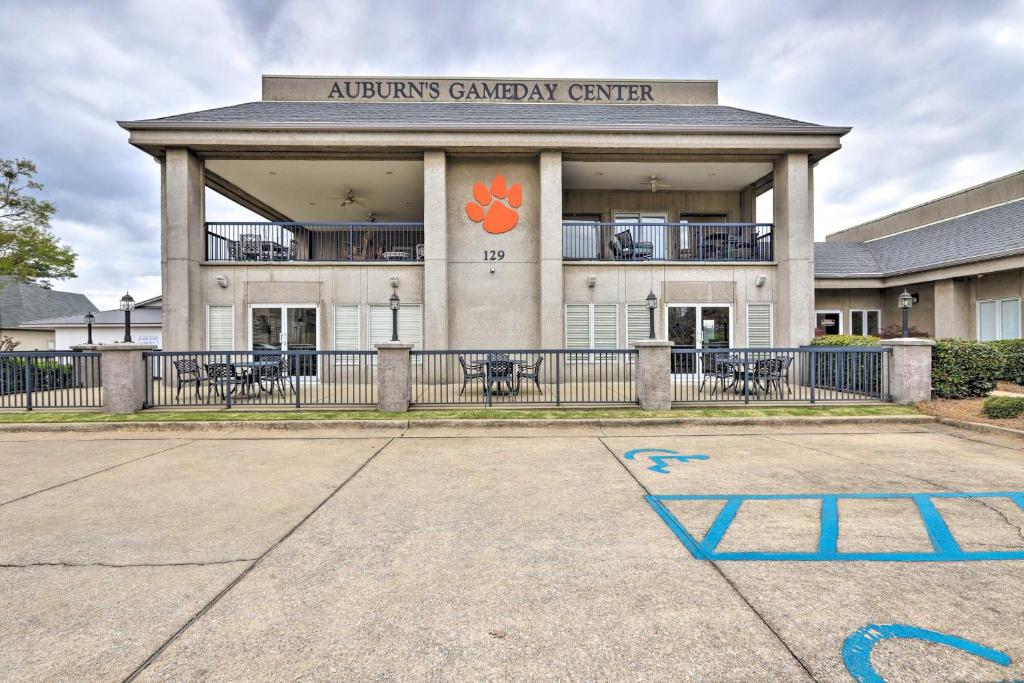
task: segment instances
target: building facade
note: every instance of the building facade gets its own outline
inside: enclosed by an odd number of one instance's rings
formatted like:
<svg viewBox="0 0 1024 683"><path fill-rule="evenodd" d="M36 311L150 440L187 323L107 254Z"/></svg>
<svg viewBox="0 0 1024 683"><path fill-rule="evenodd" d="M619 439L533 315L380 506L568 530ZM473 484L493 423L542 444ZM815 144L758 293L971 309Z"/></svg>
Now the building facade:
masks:
<svg viewBox="0 0 1024 683"><path fill-rule="evenodd" d="M1024 296L1024 171L1020 171L829 235L826 242L816 245L816 328L827 333L874 334L885 327L890 334L901 326L902 314L896 307L897 296L905 289L917 299L908 318L916 333L937 338L952 337L986 341L1021 338L1021 301Z"/></svg>
<svg viewBox="0 0 1024 683"><path fill-rule="evenodd" d="M121 122L134 144L161 163L163 346L166 350L291 349L367 349L390 336L389 296L400 295L400 337L426 349L622 348L648 336L646 296L657 296L657 335L688 347L793 346L808 342L814 330L813 167L838 148L848 128L818 125L719 105L716 81L621 81L418 79L264 76L263 100L156 119ZM209 187L263 218L249 223L217 222L206 215L205 194ZM755 198L772 189L774 215L758 220Z"/></svg>

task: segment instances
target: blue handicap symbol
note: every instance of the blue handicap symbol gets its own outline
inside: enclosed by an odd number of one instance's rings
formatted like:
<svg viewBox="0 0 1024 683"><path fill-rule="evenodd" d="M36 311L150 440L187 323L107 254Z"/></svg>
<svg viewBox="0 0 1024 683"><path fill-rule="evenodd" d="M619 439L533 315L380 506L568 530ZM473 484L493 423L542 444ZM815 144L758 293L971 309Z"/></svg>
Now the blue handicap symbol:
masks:
<svg viewBox="0 0 1024 683"><path fill-rule="evenodd" d="M633 449L625 453L624 458L627 460L634 460L638 454L649 453L660 453L668 455L650 455L646 457L654 464L646 469L656 473L664 474L669 472L669 465L668 461L676 461L682 463L692 460L708 460L710 456L704 455L682 455L674 450L654 448L644 448L640 449Z"/></svg>
<svg viewBox="0 0 1024 683"><path fill-rule="evenodd" d="M963 651L1005 667L1010 665L1012 659L1002 652L963 638L904 624L870 624L861 628L846 638L842 646L842 657L847 670L857 683L885 683L883 678L876 673L870 663L870 655L876 644L889 639L914 639L946 646Z"/></svg>

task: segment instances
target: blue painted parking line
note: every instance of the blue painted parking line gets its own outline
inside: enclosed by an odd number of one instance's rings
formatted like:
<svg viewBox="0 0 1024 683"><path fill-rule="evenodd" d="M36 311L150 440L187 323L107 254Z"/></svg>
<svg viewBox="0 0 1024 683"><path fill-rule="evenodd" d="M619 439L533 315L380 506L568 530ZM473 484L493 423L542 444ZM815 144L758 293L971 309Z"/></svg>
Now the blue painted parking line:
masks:
<svg viewBox="0 0 1024 683"><path fill-rule="evenodd" d="M904 624L870 624L861 628L846 638L842 646L842 657L848 671L857 683L885 683L883 678L875 672L870 662L871 652L878 643L891 639L910 639L933 643L953 648L976 656L1005 667L1011 664L1011 657L1000 651L960 637Z"/></svg>
<svg viewBox="0 0 1024 683"><path fill-rule="evenodd" d="M994 551L964 551L956 541L940 511L934 505L934 499L1009 498L1024 510L1024 492L980 492L962 493L944 492L940 493L851 493L829 494L685 494L647 495L645 499L686 548L695 558L705 560L770 561L876 561L931 562L997 560L1024 560L1024 550ZM721 552L717 549L744 502L749 500L768 501L815 500L821 502L821 511L818 549L813 552L785 552L765 551ZM838 552L837 547L839 528L838 501L844 499L909 499L914 501L933 547L933 552ZM699 541L664 504L669 501L724 501L723 507L703 538Z"/></svg>
<svg viewBox="0 0 1024 683"><path fill-rule="evenodd" d="M709 456L701 454L699 455L683 455L674 450L657 448L641 448L628 451L624 454L624 459L629 460L635 460L637 455L649 453L659 453L663 455L647 455L648 459L654 464L646 469L650 471L661 474L665 474L669 473L668 461L672 460L682 463L692 460L708 460Z"/></svg>

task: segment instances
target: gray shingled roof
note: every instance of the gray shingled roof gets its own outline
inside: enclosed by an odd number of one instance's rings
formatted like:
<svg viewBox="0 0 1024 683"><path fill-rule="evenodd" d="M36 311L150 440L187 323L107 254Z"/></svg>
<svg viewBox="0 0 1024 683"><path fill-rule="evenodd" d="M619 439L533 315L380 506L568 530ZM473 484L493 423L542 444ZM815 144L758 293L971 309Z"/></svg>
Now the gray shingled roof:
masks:
<svg viewBox="0 0 1024 683"><path fill-rule="evenodd" d="M1010 255L1024 253L1024 198L1015 201L952 218L923 227L864 243L825 242L815 244L815 275L821 278L851 277L861 275L878 277L889 276Z"/></svg>
<svg viewBox="0 0 1024 683"><path fill-rule="evenodd" d="M47 317L82 314L98 310L87 297L82 294L52 290L37 285L21 282L9 276L1 276L0 281L0 328L7 329L15 328L27 321Z"/></svg>
<svg viewBox="0 0 1024 683"><path fill-rule="evenodd" d="M658 131L685 130L771 130L781 132L843 134L850 129L843 127L831 127L720 105L644 105L453 103L444 102L402 103L256 101L219 108L139 121L120 122L126 128L223 127L330 127L346 129L410 130L414 129L503 130L635 130Z"/></svg>

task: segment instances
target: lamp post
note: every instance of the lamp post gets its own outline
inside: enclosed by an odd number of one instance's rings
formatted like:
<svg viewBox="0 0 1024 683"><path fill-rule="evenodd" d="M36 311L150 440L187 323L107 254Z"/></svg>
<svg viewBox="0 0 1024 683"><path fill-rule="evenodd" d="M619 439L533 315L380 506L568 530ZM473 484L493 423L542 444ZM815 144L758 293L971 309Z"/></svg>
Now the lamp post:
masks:
<svg viewBox="0 0 1024 683"><path fill-rule="evenodd" d="M902 324L903 328L902 333L903 338L909 338L909 312L914 303L913 295L911 295L906 289L898 297L897 305L902 311Z"/></svg>
<svg viewBox="0 0 1024 683"><path fill-rule="evenodd" d="M392 313L392 336L391 341L395 342L399 341L398 330L398 313L400 306L400 300L396 292L393 292L389 300Z"/></svg>
<svg viewBox="0 0 1024 683"><path fill-rule="evenodd" d="M92 330L92 326L94 321L95 316L90 312L84 315L84 320L87 326L87 339L86 343L90 345L93 344Z"/></svg>
<svg viewBox="0 0 1024 683"><path fill-rule="evenodd" d="M120 300L120 308L124 313L124 325L125 329L123 343L131 343L132 341L130 330L130 315L135 306L135 301L127 292Z"/></svg>
<svg viewBox="0 0 1024 683"><path fill-rule="evenodd" d="M649 340L655 340L655 311L657 307L657 299L652 289L645 299L649 313Z"/></svg>

